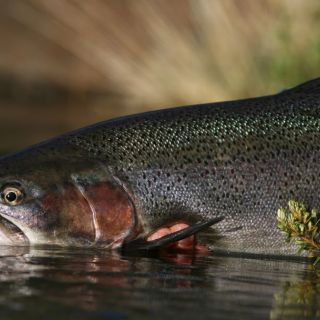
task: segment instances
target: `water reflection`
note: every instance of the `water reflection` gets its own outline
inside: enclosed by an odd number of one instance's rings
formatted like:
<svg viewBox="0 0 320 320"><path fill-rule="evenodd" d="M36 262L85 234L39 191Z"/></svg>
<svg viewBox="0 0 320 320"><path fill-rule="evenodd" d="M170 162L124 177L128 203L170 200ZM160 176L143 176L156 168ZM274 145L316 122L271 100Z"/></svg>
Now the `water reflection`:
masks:
<svg viewBox="0 0 320 320"><path fill-rule="evenodd" d="M162 319L171 317L177 319L270 319L296 318L303 319L313 319L319 316L318 305L320 283L318 273L304 262L249 259L219 256L198 257L174 253L154 257L124 256L119 253L90 250L51 248L19 248L1 247L0 252L0 319L26 319L36 319L40 318L53 319L59 317L63 319Z"/></svg>
<svg viewBox="0 0 320 320"><path fill-rule="evenodd" d="M274 320L279 319L320 319L320 275L319 270L316 269L311 265L305 269L301 277L294 276L293 274L291 279L283 282L275 294L274 299L273 306L270 319Z"/></svg>

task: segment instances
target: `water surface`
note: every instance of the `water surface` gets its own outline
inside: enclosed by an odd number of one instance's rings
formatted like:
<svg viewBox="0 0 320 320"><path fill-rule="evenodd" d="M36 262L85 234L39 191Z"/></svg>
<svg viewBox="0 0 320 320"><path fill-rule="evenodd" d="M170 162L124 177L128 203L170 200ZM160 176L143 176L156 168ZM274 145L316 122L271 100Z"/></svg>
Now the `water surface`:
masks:
<svg viewBox="0 0 320 320"><path fill-rule="evenodd" d="M0 319L159 319L317 319L320 315L319 301L320 295L320 279L317 271L309 264L304 261L290 261L271 259L250 259L210 254L206 257L196 257L190 254L165 254L156 257L136 256L124 256L118 253L84 249L0 247Z"/></svg>

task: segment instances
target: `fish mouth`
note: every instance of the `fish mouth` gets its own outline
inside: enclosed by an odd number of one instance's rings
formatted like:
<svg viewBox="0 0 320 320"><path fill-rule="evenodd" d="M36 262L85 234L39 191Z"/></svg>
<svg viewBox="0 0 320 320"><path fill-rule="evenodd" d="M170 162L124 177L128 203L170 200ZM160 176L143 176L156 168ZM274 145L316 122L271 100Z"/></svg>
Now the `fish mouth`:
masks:
<svg viewBox="0 0 320 320"><path fill-rule="evenodd" d="M28 245L29 241L27 237L19 227L18 227L13 223L2 216L0 216L0 245Z"/></svg>

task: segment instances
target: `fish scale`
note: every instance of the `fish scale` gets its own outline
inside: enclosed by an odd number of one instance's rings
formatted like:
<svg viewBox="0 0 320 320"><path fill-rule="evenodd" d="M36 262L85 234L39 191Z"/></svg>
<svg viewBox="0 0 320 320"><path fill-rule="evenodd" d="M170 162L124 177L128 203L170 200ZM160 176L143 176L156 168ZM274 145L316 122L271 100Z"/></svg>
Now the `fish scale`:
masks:
<svg viewBox="0 0 320 320"><path fill-rule="evenodd" d="M320 168L319 162L320 148L320 113L319 108L320 80L315 80L306 84L273 96L244 100L185 107L154 112L103 123L70 137L70 142L81 148L108 164L109 169L126 184L134 196L136 206L146 225L150 230L172 220L172 215L177 219L192 222L199 219L222 215L226 218L214 228L223 235L221 242L214 245L238 251L281 253L287 252L288 247L283 244L283 237L276 227L276 212L278 208L285 205L292 198L304 201L311 206L320 207L318 192ZM234 228L238 228L236 232L226 232Z"/></svg>
<svg viewBox="0 0 320 320"><path fill-rule="evenodd" d="M214 248L245 253L270 254L296 254L295 246L285 242L283 236L276 226L276 213L278 208L284 206L292 199L305 202L310 207L320 208L319 191L320 183L320 79L315 79L296 87L271 96L226 102L213 103L168 109L110 120L67 134L0 160L0 188L9 180L16 180L34 192L26 198L40 212L43 205L39 199L45 197L47 207L59 198L58 191L63 200L59 201L78 218L69 217L64 208L62 216L57 216L56 209L50 213L50 228L43 219L40 239L44 239L43 232L65 235L71 230L74 244L81 236L88 242L93 237L76 210L78 203L69 204L70 196L65 192L69 189L74 201L78 200L85 217L89 221L88 205L77 191L84 190L91 196L89 205L101 215L97 217L99 233L109 239L104 232L114 224L121 220L121 216L103 216L104 210L94 202L100 195L121 201L122 209L129 220L132 204L142 237L165 225L181 221L192 225L200 221L219 221L213 226L212 241ZM7 207L2 208L10 213L3 215L0 203L0 215L22 228L16 217L25 218L26 209L11 213ZM115 201L110 204L104 199L100 205L109 205L114 215L119 209ZM115 235L121 226L128 228L128 219L114 229ZM61 230L55 229L55 225L68 224ZM29 232L36 243L38 238ZM34 224L41 220L38 214ZM78 176L89 178L78 180ZM75 175L73 182L68 178ZM50 187L51 193L45 191ZM46 218L45 212L40 216ZM131 233L126 229L125 235Z"/></svg>

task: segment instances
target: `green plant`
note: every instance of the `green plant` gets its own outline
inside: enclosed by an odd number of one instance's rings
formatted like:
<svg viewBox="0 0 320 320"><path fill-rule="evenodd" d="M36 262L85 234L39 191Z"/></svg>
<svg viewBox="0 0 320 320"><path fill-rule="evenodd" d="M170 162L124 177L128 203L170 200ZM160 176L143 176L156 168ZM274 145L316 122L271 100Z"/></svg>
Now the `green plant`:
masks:
<svg viewBox="0 0 320 320"><path fill-rule="evenodd" d="M315 263L320 262L320 244L318 240L317 236L320 230L320 223L316 209L308 210L304 203L292 200L288 201L288 209L280 208L277 213L277 217L278 227L286 236L289 243L293 239L299 248L299 252L303 251L303 250L307 251L309 256L316 258Z"/></svg>

